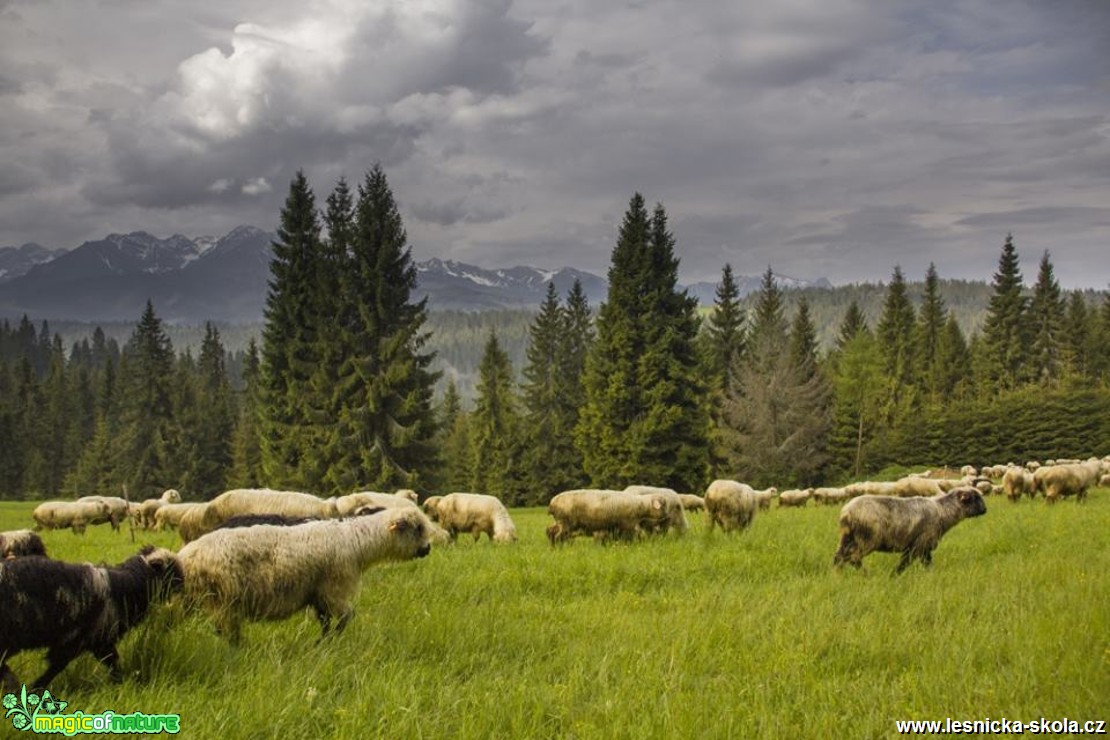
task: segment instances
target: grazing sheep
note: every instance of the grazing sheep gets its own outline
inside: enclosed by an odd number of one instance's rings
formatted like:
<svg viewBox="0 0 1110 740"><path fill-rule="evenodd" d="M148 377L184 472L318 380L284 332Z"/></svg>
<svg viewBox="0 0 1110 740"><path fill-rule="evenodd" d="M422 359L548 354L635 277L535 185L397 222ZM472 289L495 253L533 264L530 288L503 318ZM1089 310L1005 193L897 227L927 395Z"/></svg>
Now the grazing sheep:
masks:
<svg viewBox="0 0 1110 740"><path fill-rule="evenodd" d="M145 529L151 529L155 527L155 516L158 509L167 504L177 504L181 502L181 497L179 492L174 489L168 489L157 499L147 499L138 505L138 512L137 516L133 516L134 521L141 527Z"/></svg>
<svg viewBox="0 0 1110 740"><path fill-rule="evenodd" d="M185 545L178 554L185 572L186 591L191 601L207 608L219 632L238 643L242 620L281 620L311 605L320 621L323 636L329 632L332 618L337 618L336 630L340 632L354 615L353 599L357 594L362 572L377 562L424 557L430 550L430 522L416 507L385 509L373 515L315 521L289 526L262 525L212 531Z"/></svg>
<svg viewBox="0 0 1110 740"><path fill-rule="evenodd" d="M784 491L779 495L778 500L779 508L786 507L804 507L810 499L814 489L805 489L803 490L792 490Z"/></svg>
<svg viewBox="0 0 1110 740"><path fill-rule="evenodd" d="M692 494L678 494L684 510L687 512L693 512L704 511L705 507L705 502L703 497Z"/></svg>
<svg viewBox="0 0 1110 740"><path fill-rule="evenodd" d="M87 651L109 668L113 679L120 679L116 645L123 635L144 618L151 604L182 588L183 580L181 566L173 552L148 546L116 567L71 563L41 558L19 558L0 562L0 642L0 685L18 686L20 682L5 662L8 658L24 650L47 648L47 669L30 686L42 689L80 653Z"/></svg>
<svg viewBox="0 0 1110 740"><path fill-rule="evenodd" d="M132 506L127 500L119 497L94 495L77 498L77 502L100 502L106 505L108 510L107 516L88 522L92 524L110 523L113 530L118 532L121 523L125 521L131 516Z"/></svg>
<svg viewBox="0 0 1110 740"><path fill-rule="evenodd" d="M339 516L336 500L323 500L310 494L297 492L277 491L266 489L234 489L221 494L207 504L200 524L200 533L211 532L224 521L234 516L250 514L276 514L290 517L322 519L335 518Z"/></svg>
<svg viewBox="0 0 1110 740"><path fill-rule="evenodd" d="M849 500L853 494L848 488L820 487L813 489L811 496L815 503L827 505L831 505Z"/></svg>
<svg viewBox="0 0 1110 740"><path fill-rule="evenodd" d="M446 530L452 542L456 541L459 532L469 532L477 542L484 532L492 542L514 542L517 538L516 528L505 506L498 498L489 495L470 493L452 493L442 497L430 507L426 506L425 510L430 518Z"/></svg>
<svg viewBox="0 0 1110 740"><path fill-rule="evenodd" d="M162 531L165 529L175 529L179 526L181 521L189 511L198 509L203 510L205 503L189 503L166 504L158 508L155 512L153 529L156 531Z"/></svg>
<svg viewBox="0 0 1110 740"><path fill-rule="evenodd" d="M1099 479L1098 483L1098 487L1110 487L1110 474L1105 474Z"/></svg>
<svg viewBox="0 0 1110 740"><path fill-rule="evenodd" d="M203 535L206 531L204 527L203 521L207 504L203 504L200 506L186 511L180 518L177 525L178 533L184 544L192 541Z"/></svg>
<svg viewBox="0 0 1110 740"><path fill-rule="evenodd" d="M719 525L724 532L747 529L753 521L758 507L755 491L746 484L731 480L720 479L712 482L707 489L705 498L709 524L708 531L712 532L715 525Z"/></svg>
<svg viewBox="0 0 1110 740"><path fill-rule="evenodd" d="M681 497L674 489L642 485L628 485L624 491L639 496L657 495L662 497L665 503L667 516L659 522L650 522L644 527L644 531L651 534L660 533L664 534L673 529L681 534L687 532L689 528L688 522L685 517L684 508Z"/></svg>
<svg viewBox="0 0 1110 740"><path fill-rule="evenodd" d="M281 526L293 526L313 521L322 521L317 519L288 517L280 515L266 514L251 514L234 516L220 524L214 531L241 528L264 525ZM375 509L364 512L368 514L375 513L384 509Z"/></svg>
<svg viewBox="0 0 1110 740"><path fill-rule="evenodd" d="M846 562L859 569L862 558L874 551L903 553L895 572L901 574L916 556L926 566L931 565L932 554L945 532L967 517L979 516L986 513L986 505L980 492L973 488L962 488L934 497L917 497L907 498L865 495L852 500L842 508L839 519L841 539L833 564L839 566Z"/></svg>
<svg viewBox="0 0 1110 740"><path fill-rule="evenodd" d="M979 472L974 466L970 465L965 465L960 468L960 476L971 476L973 477L979 474Z"/></svg>
<svg viewBox="0 0 1110 740"><path fill-rule="evenodd" d="M1007 470L1002 479L1002 484L1006 497L1012 502L1018 501L1024 493L1033 498L1036 493L1036 487L1034 479L1034 473L1022 467L1013 466Z"/></svg>
<svg viewBox="0 0 1110 740"><path fill-rule="evenodd" d="M1075 495L1079 503L1086 499L1088 488L1095 484L1101 471L1101 463L1097 460L1090 460L1083 463L1069 463L1040 467L1033 475L1037 489L1043 492L1047 503L1053 504L1061 498Z"/></svg>
<svg viewBox="0 0 1110 740"><path fill-rule="evenodd" d="M597 540L611 538L631 540L644 531L653 531L669 518L668 504L665 497L655 494L640 496L623 491L584 489L577 489L560 493L553 497L547 508L555 523L547 528L547 536L552 545L566 541L577 535L592 535Z"/></svg>
<svg viewBox="0 0 1110 740"><path fill-rule="evenodd" d="M778 495L778 489L773 487L760 491L758 490L754 492L755 494L758 507L763 510L769 510L772 503Z"/></svg>
<svg viewBox="0 0 1110 740"><path fill-rule="evenodd" d="M377 506L382 508L409 507L417 506L416 502L408 494L413 492L405 490L392 494L368 491L358 492L339 497L334 501L339 518L350 516L359 508L365 506Z"/></svg>
<svg viewBox="0 0 1110 740"><path fill-rule="evenodd" d="M907 476L895 482L894 491L894 495L902 497L930 497L942 493L941 489L935 480L926 479L912 476Z"/></svg>
<svg viewBox="0 0 1110 740"><path fill-rule="evenodd" d="M0 560L30 556L46 556L45 546L39 535L30 530L25 529L5 532L0 532Z"/></svg>
<svg viewBox="0 0 1110 740"><path fill-rule="evenodd" d="M49 501L37 506L31 514L36 523L34 530L71 528L75 534L84 533L88 524L98 523L109 520L111 516L109 507L101 501Z"/></svg>

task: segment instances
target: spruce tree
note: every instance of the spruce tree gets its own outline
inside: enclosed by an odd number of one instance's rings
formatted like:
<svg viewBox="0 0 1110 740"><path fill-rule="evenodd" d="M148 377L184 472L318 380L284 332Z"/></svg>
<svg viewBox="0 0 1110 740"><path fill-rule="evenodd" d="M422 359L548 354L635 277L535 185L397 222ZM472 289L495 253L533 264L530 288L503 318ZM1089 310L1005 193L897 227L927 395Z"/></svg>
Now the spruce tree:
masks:
<svg viewBox="0 0 1110 740"><path fill-rule="evenodd" d="M281 212L281 219L270 265L271 276L264 314L261 385L261 444L263 476L267 485L278 487L305 488L301 473L306 466L302 456L314 453L302 444L310 422L310 378L319 360L316 332L324 319L334 321L334 316L322 317L317 314L318 263L321 258L321 229L317 214L314 195L303 172L298 171L290 185L290 190Z"/></svg>
<svg viewBox="0 0 1110 740"><path fill-rule="evenodd" d="M1023 371L1028 359L1026 321L1027 301L1022 292L1022 279L1012 235L1007 235L1000 258L998 271L994 275L992 285L993 291L983 329L983 339L987 356L985 381L989 384L989 391L996 393L1000 390L1015 388L1024 376Z"/></svg>
<svg viewBox="0 0 1110 740"><path fill-rule="evenodd" d="M926 276L923 301L918 313L915 355L924 382L924 386L935 398L939 390L939 345L944 328L947 313L939 288L939 281L935 265L930 263Z"/></svg>
<svg viewBox="0 0 1110 740"><path fill-rule="evenodd" d="M864 327L844 342L839 351L833 383L835 390L833 421L829 445L832 458L839 469L858 480L864 471L869 469L868 447L880 423L882 406L880 401L883 385L882 358L872 333Z"/></svg>
<svg viewBox="0 0 1110 740"><path fill-rule="evenodd" d="M174 475L181 452L170 449L170 445L176 434L173 397L174 357L172 346L161 321L155 313L152 303L148 301L142 317L125 347L120 380L120 424L118 453L117 484L127 484L131 500L156 497L167 488L179 485Z"/></svg>
<svg viewBox="0 0 1110 740"><path fill-rule="evenodd" d="M726 263L722 271L721 280L716 289L714 307L705 326L703 334L709 366L716 382L716 388L721 391L728 386L728 374L736 357L743 353L745 342L745 312L740 303L739 290L730 264Z"/></svg>
<svg viewBox="0 0 1110 740"><path fill-rule="evenodd" d="M247 349L243 370L243 389L240 400L237 421L232 439L232 466L229 476L229 487L256 488L263 485L261 441L259 426L259 417L261 413L261 362L258 347L252 336Z"/></svg>
<svg viewBox="0 0 1110 740"><path fill-rule="evenodd" d="M584 385L588 399L580 418L577 439L587 473L597 486L616 487L646 482L682 490L696 490L704 485L709 466L708 439L707 385L702 378L695 342L699 325L695 300L677 289L677 260L665 210L660 204L649 219L641 194L632 197L612 255L608 301L602 306L597 323L597 338L588 359Z"/></svg>
<svg viewBox="0 0 1110 740"><path fill-rule="evenodd" d="M549 501L554 494L573 487L575 465L580 464L573 438L575 417L568 416L563 395L562 358L566 320L553 284L549 282L544 301L529 329L529 342L523 374L522 400L524 409L523 432L527 439L524 458L531 495L529 504L537 505Z"/></svg>
<svg viewBox="0 0 1110 740"><path fill-rule="evenodd" d="M1097 327L1097 314L1088 310L1082 291L1076 290L1071 292L1067 302L1067 313L1064 325L1064 341L1071 374L1083 378L1092 378L1091 358L1093 347L1093 340Z"/></svg>
<svg viewBox="0 0 1110 740"><path fill-rule="evenodd" d="M342 275L344 300L342 346L343 361L338 370L335 405L339 419L328 455L329 468L326 481L332 492L345 492L356 486L381 490L393 487L418 488L438 464L434 442L436 428L432 394L439 374L429 369L435 354L424 349L429 337L423 328L427 315L427 299L412 301L417 278L402 220L383 170L376 165L360 184L349 260Z"/></svg>
<svg viewBox="0 0 1110 740"><path fill-rule="evenodd" d="M1065 314L1066 306L1059 285L1055 278L1049 254L1046 249L1041 259L1037 279L1027 314L1028 329L1031 342L1029 357L1031 368L1032 380L1043 385L1049 385L1059 381L1064 371Z"/></svg>
<svg viewBox="0 0 1110 740"><path fill-rule="evenodd" d="M860 333L869 330L865 317L857 301L853 299L847 309L838 330L835 347L839 351L843 351L846 345Z"/></svg>
<svg viewBox="0 0 1110 740"><path fill-rule="evenodd" d="M226 490L233 457L232 447L235 418L230 382L227 375L225 351L217 328L210 322L205 323L205 333L197 364L197 380L198 426L197 457L192 466L190 491L206 500Z"/></svg>
<svg viewBox="0 0 1110 740"><path fill-rule="evenodd" d="M950 311L938 341L936 363L936 390L940 397L951 402L963 399L969 390L968 386L972 383L972 373L967 361L970 353L969 346L958 323L954 312Z"/></svg>
<svg viewBox="0 0 1110 740"><path fill-rule="evenodd" d="M521 487L513 485L521 476L521 467L516 465L518 421L516 403L513 393L513 369L508 355L501 347L492 330L486 343L479 369L479 377L475 407L470 419L472 454L470 485L472 490L496 496L507 504L520 503L515 499L524 493Z"/></svg>
<svg viewBox="0 0 1110 740"><path fill-rule="evenodd" d="M473 450L470 442L469 425L469 415L463 406L455 381L451 377L440 406L440 416L438 436L440 440L442 466L437 476L439 487L444 493L469 490L473 460Z"/></svg>
<svg viewBox="0 0 1110 740"><path fill-rule="evenodd" d="M808 302L804 296L799 299L797 310L790 331L790 348L791 360L802 372L807 379L813 376L818 370L816 328L811 317Z"/></svg>

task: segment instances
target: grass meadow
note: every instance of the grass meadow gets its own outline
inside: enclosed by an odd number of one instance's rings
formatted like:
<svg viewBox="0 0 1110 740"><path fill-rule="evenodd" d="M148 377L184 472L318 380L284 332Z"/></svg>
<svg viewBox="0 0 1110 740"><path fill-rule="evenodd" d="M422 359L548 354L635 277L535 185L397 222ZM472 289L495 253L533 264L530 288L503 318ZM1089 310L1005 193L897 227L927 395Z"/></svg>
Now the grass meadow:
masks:
<svg viewBox="0 0 1110 740"><path fill-rule="evenodd" d="M67 711L180 713L182 737L613 738L890 737L897 719L1110 719L1110 489L1095 489L1084 506L1069 500L1057 505L988 497L988 515L960 523L943 538L929 571L916 564L900 577L890 577L898 556L873 553L860 571L834 572L838 507L762 511L743 535L706 534L704 514L691 515L692 530L685 536L603 546L582 538L554 550L543 536L549 518L543 509L512 510L521 541L501 546L464 539L421 560L375 567L365 573L356 616L344 633L318 644L319 625L309 613L278 623L248 623L238 649L217 637L204 617L172 604L156 611L120 644L125 681L110 684L106 670L85 654L54 680L51 692L70 703ZM52 558L117 563L148 542L177 549L175 533L115 532L102 525L79 537L67 531L42 533ZM33 503L0 503L0 530L30 526ZM20 654L9 663L27 681L43 670L42 652ZM6 722L0 736L16 734Z"/></svg>

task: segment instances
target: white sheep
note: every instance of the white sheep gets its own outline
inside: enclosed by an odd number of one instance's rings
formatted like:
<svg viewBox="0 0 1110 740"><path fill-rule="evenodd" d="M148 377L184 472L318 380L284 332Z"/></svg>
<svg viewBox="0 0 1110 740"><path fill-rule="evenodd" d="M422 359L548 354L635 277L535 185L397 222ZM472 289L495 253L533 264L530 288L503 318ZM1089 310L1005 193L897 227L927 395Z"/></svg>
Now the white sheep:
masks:
<svg viewBox="0 0 1110 740"><path fill-rule="evenodd" d="M375 563L424 557L430 551L428 518L415 507L382 510L372 515L309 522L293 526L260 526L212 531L185 545L178 554L185 573L186 590L192 602L201 604L209 613L218 631L238 643L242 620L280 620L311 606L321 624L323 636L328 634L333 617L337 619L336 631L341 631L351 619L362 572Z"/></svg>
<svg viewBox="0 0 1110 740"><path fill-rule="evenodd" d="M697 512L704 511L705 507L705 502L703 497L693 494L680 494L679 495L683 508L687 512Z"/></svg>
<svg viewBox="0 0 1110 740"><path fill-rule="evenodd" d="M751 525L758 507L755 491L749 485L733 480L719 479L712 482L707 489L705 497L710 533L716 525L726 532L745 529Z"/></svg>
<svg viewBox="0 0 1110 740"><path fill-rule="evenodd" d="M623 491L639 496L660 495L665 503L667 516L657 524L649 523L644 530L650 533L666 533L672 529L681 534L688 531L689 525L685 516L683 502L681 496L672 489L668 488L643 485L629 485Z"/></svg>
<svg viewBox="0 0 1110 740"><path fill-rule="evenodd" d="M967 517L979 516L986 513L986 505L979 491L973 488L961 488L933 497L913 497L907 498L865 495L851 500L842 508L839 520L841 539L833 564L840 567L846 562L859 569L863 557L872 552L899 552L903 555L894 573L901 573L915 557L927 566L931 564L932 554L945 532Z"/></svg>
<svg viewBox="0 0 1110 740"><path fill-rule="evenodd" d="M394 494L366 491L358 492L339 497L335 501L338 516L343 517L351 516L356 510L364 506L370 506L383 508L408 507L418 506L416 501L408 495L414 492L403 490Z"/></svg>
<svg viewBox="0 0 1110 740"><path fill-rule="evenodd" d="M469 532L477 542L483 532L493 542L514 542L517 538L516 528L504 504L497 497L481 494L455 492L442 497L425 509L429 517L447 531L451 541L455 541L460 532Z"/></svg>
<svg viewBox="0 0 1110 740"><path fill-rule="evenodd" d="M641 496L623 491L588 489L576 489L559 493L551 499L547 510L555 522L547 528L547 536L552 545L566 541L577 535L591 535L597 540L609 538L632 539L645 531L653 531L669 518L668 504L664 497L657 494Z"/></svg>
<svg viewBox="0 0 1110 740"><path fill-rule="evenodd" d="M152 529L155 525L155 516L158 509L167 504L176 504L181 502L181 497L179 492L175 489L170 488L164 491L159 499L147 499L138 505L138 515L133 520L141 527L147 529Z"/></svg>
<svg viewBox="0 0 1110 740"><path fill-rule="evenodd" d="M778 504L779 508L786 507L804 507L810 499L814 489L804 489L802 490L789 490L781 492L778 497Z"/></svg>
<svg viewBox="0 0 1110 740"><path fill-rule="evenodd" d="M336 500L323 500L310 494L305 493L264 489L235 489L221 494L206 505L200 527L201 533L210 532L231 517L252 514L275 514L295 518L325 519L339 517Z"/></svg>
<svg viewBox="0 0 1110 740"><path fill-rule="evenodd" d="M87 525L108 521L111 515L108 506L102 501L48 501L39 505L33 510L32 515L36 523L34 530L71 528L75 534L84 533Z"/></svg>
<svg viewBox="0 0 1110 740"><path fill-rule="evenodd" d="M162 505L155 511L153 529L156 531L162 531L166 529L175 529L179 526L182 519L189 511L198 509L202 510L207 505L204 503L189 502L185 503L175 503Z"/></svg>
<svg viewBox="0 0 1110 740"><path fill-rule="evenodd" d="M1024 493L1031 498L1035 497L1036 489L1034 473L1022 467L1013 466L1006 471L1002 479L1002 486L1006 496L1012 503L1020 499Z"/></svg>
<svg viewBox="0 0 1110 740"><path fill-rule="evenodd" d="M1044 492L1047 503L1053 504L1061 498L1075 495L1078 502L1085 501L1087 494L1087 490L1097 482L1101 469L1100 461L1093 459L1082 463L1068 463L1042 467L1033 473L1037 490Z"/></svg>
<svg viewBox="0 0 1110 740"><path fill-rule="evenodd" d="M131 516L131 504L126 500L120 497L92 495L78 498L77 502L100 502L106 505L109 515L96 521L89 521L90 524L110 523L113 530L119 531L119 526Z"/></svg>

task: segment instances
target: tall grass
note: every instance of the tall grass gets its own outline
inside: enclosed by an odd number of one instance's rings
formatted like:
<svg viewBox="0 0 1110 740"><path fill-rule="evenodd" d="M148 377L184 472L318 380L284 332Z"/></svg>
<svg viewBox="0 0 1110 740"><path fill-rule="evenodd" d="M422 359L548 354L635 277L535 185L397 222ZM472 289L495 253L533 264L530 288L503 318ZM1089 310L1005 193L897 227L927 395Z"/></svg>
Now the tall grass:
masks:
<svg viewBox="0 0 1110 740"><path fill-rule="evenodd" d="M706 535L701 514L687 536L603 546L582 539L553 550L542 535L549 518L541 509L512 511L522 540L507 547L461 540L419 561L376 567L365 574L356 617L344 634L317 644L319 626L308 614L277 623L249 624L239 649L218 638L204 618L171 605L156 612L121 644L126 681L112 685L105 670L85 655L57 677L52 688L74 711L180 712L184 737L637 737L884 737L894 735L894 719L1110 718L1110 492L1102 488L1084 505L989 499L987 516L965 521L945 536L928 571L917 565L893 579L897 555L873 554L859 571L834 572L830 564L837 540L835 507L761 512L750 531L738 536ZM44 532L49 554L59 559L119 562L145 541L177 547L175 534L137 533L137 543L102 526L82 537L66 532ZM32 504L0 504L0 530L28 526ZM42 667L42 655L31 653L10 661L18 675L32 679Z"/></svg>

